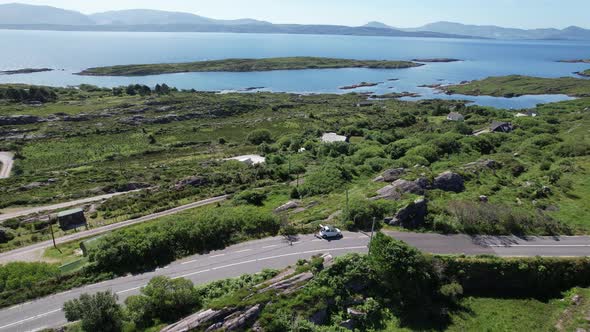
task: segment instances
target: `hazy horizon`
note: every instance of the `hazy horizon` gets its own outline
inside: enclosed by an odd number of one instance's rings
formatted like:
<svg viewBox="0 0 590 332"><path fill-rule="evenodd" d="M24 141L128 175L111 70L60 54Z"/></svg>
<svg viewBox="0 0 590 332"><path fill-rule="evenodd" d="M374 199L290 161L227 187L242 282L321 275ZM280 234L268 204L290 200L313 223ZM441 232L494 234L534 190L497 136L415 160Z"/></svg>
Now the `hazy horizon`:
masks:
<svg viewBox="0 0 590 332"><path fill-rule="evenodd" d="M404 28L421 26L425 24L441 21L448 21L466 24L485 25L494 25L506 27L531 29L538 28L563 28L574 25L590 29L586 14L590 8L590 2L583 0L502 0L494 1L472 0L450 0L443 3L435 0L421 0L410 3L394 0L345 1L325 0L321 2L308 0L284 0L279 3L272 0L252 0L247 2L234 0L201 1L171 0L164 2L157 0L105 0L101 2L72 0L36 0L8 1L0 0L0 4L18 3L49 6L78 11L87 14L114 10L137 9L149 9L192 13L197 15L219 19L228 19L249 18L277 23L324 24L359 26L371 21L378 21L396 27Z"/></svg>

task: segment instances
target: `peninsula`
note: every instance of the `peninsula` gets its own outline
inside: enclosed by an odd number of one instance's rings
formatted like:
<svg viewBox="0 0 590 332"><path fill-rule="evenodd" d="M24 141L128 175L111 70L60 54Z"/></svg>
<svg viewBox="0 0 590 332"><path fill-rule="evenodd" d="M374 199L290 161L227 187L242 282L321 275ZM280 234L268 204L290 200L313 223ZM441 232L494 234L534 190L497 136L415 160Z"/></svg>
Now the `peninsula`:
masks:
<svg viewBox="0 0 590 332"><path fill-rule="evenodd" d="M53 69L47 68L37 68L39 69L33 68L23 68L25 69L10 70L4 71L0 71L0 75L7 75L26 74L53 71Z"/></svg>
<svg viewBox="0 0 590 332"><path fill-rule="evenodd" d="M399 69L416 67L424 65L419 63L408 61L370 60L357 60L315 57L282 57L280 58L246 59L230 59L181 63L144 64L134 65L124 65L90 68L78 73L78 75L95 76L142 76L177 73L196 72L249 72L283 70L322 69L355 68L390 69Z"/></svg>
<svg viewBox="0 0 590 332"><path fill-rule="evenodd" d="M438 88L448 94L460 94L476 96L482 95L508 98L526 95L557 94L563 94L575 97L585 97L590 96L590 80L572 77L550 78L544 78L515 75L509 76L491 77L481 80L472 81L462 84L443 86Z"/></svg>
<svg viewBox="0 0 590 332"><path fill-rule="evenodd" d="M575 74L586 77L590 77L590 69L587 70L578 72L575 72Z"/></svg>

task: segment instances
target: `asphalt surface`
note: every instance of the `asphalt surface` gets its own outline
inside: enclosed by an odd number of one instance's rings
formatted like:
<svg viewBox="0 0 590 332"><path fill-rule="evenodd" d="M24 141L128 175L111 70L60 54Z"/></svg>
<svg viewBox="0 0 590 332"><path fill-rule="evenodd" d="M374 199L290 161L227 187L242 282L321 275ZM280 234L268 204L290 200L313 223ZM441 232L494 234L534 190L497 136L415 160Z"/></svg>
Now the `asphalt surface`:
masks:
<svg viewBox="0 0 590 332"><path fill-rule="evenodd" d="M0 179L8 178L10 175L13 165L14 154L10 152L0 152Z"/></svg>
<svg viewBox="0 0 590 332"><path fill-rule="evenodd" d="M134 191L120 192L114 193L91 197L67 202L43 206L34 207L3 214L0 214L0 222L13 218L25 216L36 213L55 210L72 207L104 200L114 197L138 191L140 190L132 190Z"/></svg>
<svg viewBox="0 0 590 332"><path fill-rule="evenodd" d="M0 311L0 332L9 331L33 331L48 327L56 327L65 323L64 313L60 310L64 302L77 297L82 294L110 290L117 293L121 302L127 297L139 293L139 289L155 276L163 275L175 278L186 278L197 284L258 272L266 268L280 269L294 264L300 259L307 259L314 255L328 253L337 256L352 252L366 253L369 238L367 234L345 232L340 240L329 241L318 239L311 235L302 236L291 246L281 237L270 238L243 243L203 255L196 255L174 262L167 266L141 275L128 276L73 290L30 302ZM387 232L387 234L404 241L426 252L442 254L465 254L469 255L486 254L504 256L590 256L590 237L563 237L559 238L541 237L526 239L511 237L472 237L464 235L446 235Z"/></svg>
<svg viewBox="0 0 590 332"><path fill-rule="evenodd" d="M228 196L220 196L199 201L142 217L101 227L79 232L57 238L55 243L60 244L93 236L100 235L118 229L130 226L148 221L165 216L171 215L179 212L191 209L224 201ZM53 242L50 240L41 242L26 247L15 249L11 251L0 253L0 264L16 261L38 261L38 255L34 254L39 251L53 246Z"/></svg>

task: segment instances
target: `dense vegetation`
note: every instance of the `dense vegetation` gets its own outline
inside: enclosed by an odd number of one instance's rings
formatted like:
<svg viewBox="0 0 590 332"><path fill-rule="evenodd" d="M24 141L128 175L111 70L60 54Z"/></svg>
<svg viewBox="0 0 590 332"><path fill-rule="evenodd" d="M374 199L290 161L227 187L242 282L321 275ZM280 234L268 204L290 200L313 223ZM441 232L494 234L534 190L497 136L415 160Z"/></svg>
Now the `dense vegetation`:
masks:
<svg viewBox="0 0 590 332"><path fill-rule="evenodd" d="M143 76L172 73L193 72L212 72L216 71L235 72L247 72L281 70L320 69L349 68L365 68L388 69L395 69L416 67L422 65L414 62L403 61L369 60L356 60L314 57L287 57L283 58L243 59L230 59L181 63L155 64L125 65L91 68L82 71L79 75L104 76Z"/></svg>
<svg viewBox="0 0 590 332"><path fill-rule="evenodd" d="M515 97L525 95L550 94L564 94L574 96L586 97L590 96L590 81L586 79L575 78L571 77L553 78L542 78L514 75L509 76L491 77L482 80L470 82L466 84L445 86L440 88L450 94L481 95L485 95L501 97Z"/></svg>
<svg viewBox="0 0 590 332"><path fill-rule="evenodd" d="M222 311L241 313L256 305L261 308L259 314L242 322L244 329L256 325L264 331L343 331L342 326L351 326L360 331L428 331L495 330L528 328L550 332L555 325L561 331L588 326L583 318L590 302L588 289L567 290L577 286L588 287L590 283L586 276L590 270L590 259L538 258L515 258L507 260L490 257L444 257L425 255L403 243L379 233L372 242L370 255L349 255L326 263L320 256L300 263L281 274L283 280L302 274L313 274L310 280L294 284L282 292L267 286L264 281L276 274L267 272L260 275L219 282L195 288L188 280L156 277L141 291L141 295L129 297L126 301L125 317L119 317L119 310L111 309L101 312L111 312L128 331L141 330L156 326L160 328L196 311L208 309L223 317ZM498 299L484 297L489 285L495 291L502 288ZM214 319L196 330L204 330L218 322ZM82 316L82 325L87 323ZM64 309L71 307L71 302Z"/></svg>
<svg viewBox="0 0 590 332"><path fill-rule="evenodd" d="M367 97L359 94L301 96L289 94L219 94L178 91L160 84L154 89L139 85L111 89L83 86L77 89L50 88L57 100L39 105L28 105L8 99L0 101L0 120L5 124L0 131L0 150L16 152L16 160L12 178L0 180L0 209L53 203L137 188L151 188L140 192L114 198L86 209L90 226L95 227L160 211L203 198L264 187L266 195L247 193L236 198L241 204L264 205L268 212L291 199L300 199L304 208L288 213L288 219L294 225L311 230L334 213L332 222L344 228L362 228L375 217L380 220L391 215L419 197L411 194L367 208L365 202L387 183L373 183L372 179L387 168L405 168L401 178L408 181L423 179L430 184L438 174L451 169L465 180L465 190L459 193L430 189L423 194L428 201L428 215L418 228L435 231L498 234L561 234L584 233L590 229L586 216L590 213L584 201L588 198L590 155L588 99L541 105L536 110L540 115L534 118L515 118L510 111L466 105L458 101L422 101L417 103L392 100L374 101L372 106L356 107ZM48 223L27 218L4 222L8 230L0 249L5 250L51 238ZM486 128L494 120L512 122L516 130L510 133L492 133L473 136L472 131ZM224 158L253 153L265 155L266 164L252 166ZM320 143L322 133L331 131L350 136L350 143ZM362 208L357 214L338 213L346 208L345 188L351 193L350 206ZM443 121L449 111L462 112L466 121L458 123ZM487 203L479 202L482 195L487 196ZM489 159L494 167L484 166ZM19 86L29 92L32 87Z"/></svg>

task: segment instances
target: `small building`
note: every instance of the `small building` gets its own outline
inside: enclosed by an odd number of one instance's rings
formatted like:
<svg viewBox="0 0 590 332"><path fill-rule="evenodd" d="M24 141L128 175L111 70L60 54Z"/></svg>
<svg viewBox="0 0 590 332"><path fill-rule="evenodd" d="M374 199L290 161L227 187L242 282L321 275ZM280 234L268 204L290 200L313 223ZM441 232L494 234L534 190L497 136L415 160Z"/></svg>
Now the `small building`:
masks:
<svg viewBox="0 0 590 332"><path fill-rule="evenodd" d="M356 107L370 107L374 105L375 103L371 101L363 101L358 103L357 102Z"/></svg>
<svg viewBox="0 0 590 332"><path fill-rule="evenodd" d="M447 116L447 121L464 121L464 119L465 119L463 115L457 112L450 112Z"/></svg>
<svg viewBox="0 0 590 332"><path fill-rule="evenodd" d="M490 127L490 131L493 132L502 132L507 133L513 131L514 128L512 124L507 122L503 122L493 121Z"/></svg>
<svg viewBox="0 0 590 332"><path fill-rule="evenodd" d="M83 209L77 208L79 209L73 209L60 212L57 215L59 225L62 230L69 230L79 228L77 227L87 226L87 221L85 217Z"/></svg>
<svg viewBox="0 0 590 332"><path fill-rule="evenodd" d="M245 163L249 165L255 165L262 164L266 162L266 158L262 156L258 155L241 155L243 156L239 156L225 159L226 160L234 160L239 161Z"/></svg>
<svg viewBox="0 0 590 332"><path fill-rule="evenodd" d="M321 138L321 141L324 143L347 142L348 142L348 137L341 135L336 134L336 133L331 132L329 133L324 133Z"/></svg>
<svg viewBox="0 0 590 332"><path fill-rule="evenodd" d="M515 117L537 117L539 115L538 112L531 110L529 110L525 112L520 112L515 115Z"/></svg>

